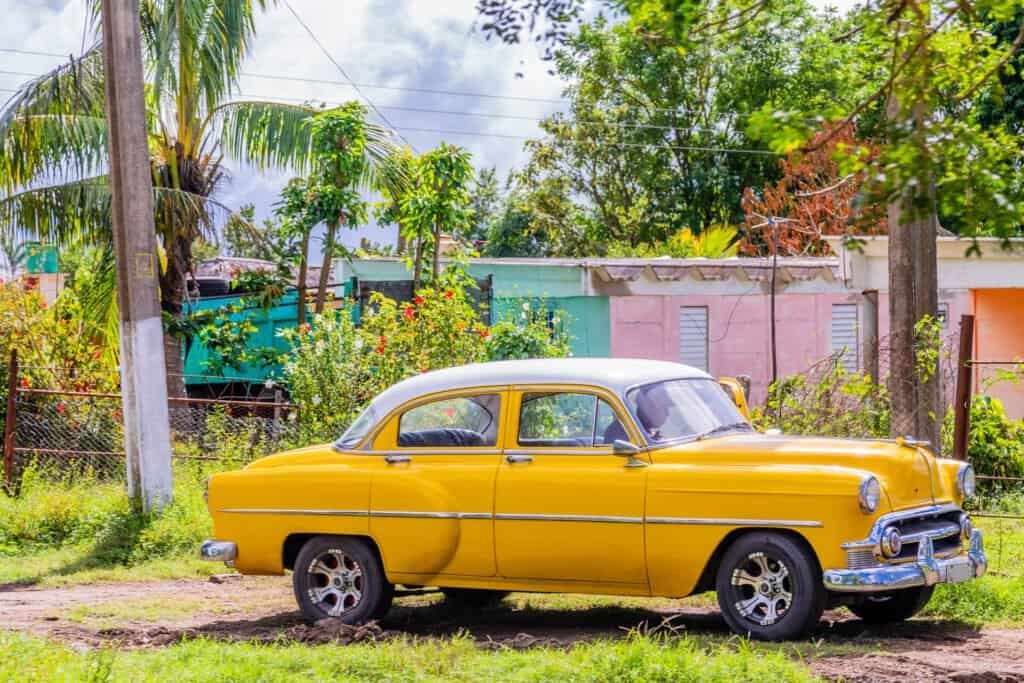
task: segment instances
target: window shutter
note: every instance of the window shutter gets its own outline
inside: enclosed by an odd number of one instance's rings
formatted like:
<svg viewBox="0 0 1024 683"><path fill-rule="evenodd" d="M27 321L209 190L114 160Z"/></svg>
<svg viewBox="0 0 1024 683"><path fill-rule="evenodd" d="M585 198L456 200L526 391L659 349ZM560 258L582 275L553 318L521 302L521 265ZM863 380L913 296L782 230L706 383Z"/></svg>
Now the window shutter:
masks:
<svg viewBox="0 0 1024 683"><path fill-rule="evenodd" d="M680 334L680 362L704 371L708 371L708 308L704 306L685 306L680 308L679 326Z"/></svg>
<svg viewBox="0 0 1024 683"><path fill-rule="evenodd" d="M858 335L858 306L854 304L832 304L830 348L831 354L841 354L839 361L848 372L855 372L859 370Z"/></svg>

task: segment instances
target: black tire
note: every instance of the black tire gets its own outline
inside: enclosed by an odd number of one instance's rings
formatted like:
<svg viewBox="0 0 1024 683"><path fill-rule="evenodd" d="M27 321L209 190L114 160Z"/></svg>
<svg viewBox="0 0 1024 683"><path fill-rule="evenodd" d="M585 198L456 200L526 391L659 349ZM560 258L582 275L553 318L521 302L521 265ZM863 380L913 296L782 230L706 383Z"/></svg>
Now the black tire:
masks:
<svg viewBox="0 0 1024 683"><path fill-rule="evenodd" d="M934 586L928 586L900 590L890 593L867 596L848 606L851 612L865 622L871 624L897 623L911 618L923 609L930 599L934 591Z"/></svg>
<svg viewBox="0 0 1024 683"><path fill-rule="evenodd" d="M441 592L445 595L445 603L461 609L483 609L493 607L499 603L508 595L509 591L482 589L448 588L441 588Z"/></svg>
<svg viewBox="0 0 1024 683"><path fill-rule="evenodd" d="M332 536L317 536L304 543L295 561L293 579L295 597L304 615L314 621L326 618L335 618L346 624L358 624L381 617L389 609L394 587L387 580L377 554L368 542L362 539Z"/></svg>
<svg viewBox="0 0 1024 683"><path fill-rule="evenodd" d="M752 532L742 536L732 543L724 554L717 573L716 588L720 608L724 619L735 633L755 639L775 641L800 638L816 626L824 610L827 594L822 581L821 570L815 557L804 545L784 534L769 532Z"/></svg>

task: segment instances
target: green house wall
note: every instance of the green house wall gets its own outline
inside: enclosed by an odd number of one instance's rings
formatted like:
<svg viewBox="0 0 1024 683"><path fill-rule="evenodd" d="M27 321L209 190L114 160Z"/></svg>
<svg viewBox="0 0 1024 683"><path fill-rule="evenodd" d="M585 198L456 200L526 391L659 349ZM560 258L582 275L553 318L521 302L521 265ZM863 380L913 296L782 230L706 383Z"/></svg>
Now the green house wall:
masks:
<svg viewBox="0 0 1024 683"><path fill-rule="evenodd" d="M606 357L611 354L609 297L587 295L583 268L577 264L538 260L531 262L516 261L505 263L490 261L471 261L467 269L470 276L480 279L492 276L494 292L492 318L496 321L509 316L519 317L523 304L544 305L550 310L565 312L568 322L568 331L572 339L572 354L581 357ZM339 263L337 275L351 276L370 281L411 279L411 274L400 259L366 259Z"/></svg>

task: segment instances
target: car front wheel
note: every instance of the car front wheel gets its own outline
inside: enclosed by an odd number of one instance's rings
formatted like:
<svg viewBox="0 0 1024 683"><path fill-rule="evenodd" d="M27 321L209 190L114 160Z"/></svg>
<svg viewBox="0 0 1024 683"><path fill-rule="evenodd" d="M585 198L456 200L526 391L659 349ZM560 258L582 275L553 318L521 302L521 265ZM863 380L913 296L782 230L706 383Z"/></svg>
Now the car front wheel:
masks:
<svg viewBox="0 0 1024 683"><path fill-rule="evenodd" d="M848 606L851 612L867 623L874 624L895 623L911 618L921 610L929 601L934 591L934 586L906 589L887 594L872 596L867 596Z"/></svg>
<svg viewBox="0 0 1024 683"><path fill-rule="evenodd" d="M304 615L314 621L326 618L335 618L346 624L358 624L382 616L390 604L393 587L387 580L377 555L369 544L362 539L330 536L318 536L307 541L296 558L293 573L293 583L296 599Z"/></svg>
<svg viewBox="0 0 1024 683"><path fill-rule="evenodd" d="M787 535L769 532L753 532L740 537L726 550L718 570L716 585L718 600L724 619L734 632L760 640L785 640L801 637L817 625L825 606L826 594L816 559L804 546Z"/></svg>

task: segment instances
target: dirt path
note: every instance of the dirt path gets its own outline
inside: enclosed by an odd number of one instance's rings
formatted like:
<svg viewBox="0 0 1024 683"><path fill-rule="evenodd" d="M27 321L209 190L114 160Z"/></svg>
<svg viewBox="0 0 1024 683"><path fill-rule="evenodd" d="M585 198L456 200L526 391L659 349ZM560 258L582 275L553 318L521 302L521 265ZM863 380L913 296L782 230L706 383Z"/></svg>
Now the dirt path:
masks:
<svg viewBox="0 0 1024 683"><path fill-rule="evenodd" d="M581 640L625 636L630 629L665 629L707 638L730 635L716 611L700 608L603 606L574 609L504 606L471 614L456 612L432 595L402 598L378 628L341 629L303 623L295 608L288 578L232 578L222 583L194 580L41 588L0 585L0 628L27 632L78 645L116 644L122 647L160 647L190 637L237 640L320 642L346 642L393 637L402 634L424 637L450 636L465 629L484 647L566 646ZM1024 681L1024 630L975 629L958 623L918 620L894 627L868 628L844 611L828 613L813 641L790 645L815 672L827 678L849 681L922 681L993 682Z"/></svg>

